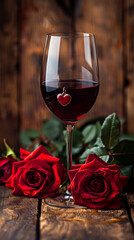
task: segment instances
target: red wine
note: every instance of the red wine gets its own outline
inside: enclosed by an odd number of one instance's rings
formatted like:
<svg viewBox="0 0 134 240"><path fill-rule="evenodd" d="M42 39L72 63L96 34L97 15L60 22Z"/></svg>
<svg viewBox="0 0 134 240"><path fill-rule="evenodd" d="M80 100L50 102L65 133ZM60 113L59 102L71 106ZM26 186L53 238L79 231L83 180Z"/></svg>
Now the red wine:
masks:
<svg viewBox="0 0 134 240"><path fill-rule="evenodd" d="M97 82L82 80L78 80L72 79L74 80L63 80L45 81L41 83L41 90L44 100L48 107L55 115L66 123L74 123L87 113L90 110L94 103L96 99L98 92L99 88L99 84Z"/></svg>

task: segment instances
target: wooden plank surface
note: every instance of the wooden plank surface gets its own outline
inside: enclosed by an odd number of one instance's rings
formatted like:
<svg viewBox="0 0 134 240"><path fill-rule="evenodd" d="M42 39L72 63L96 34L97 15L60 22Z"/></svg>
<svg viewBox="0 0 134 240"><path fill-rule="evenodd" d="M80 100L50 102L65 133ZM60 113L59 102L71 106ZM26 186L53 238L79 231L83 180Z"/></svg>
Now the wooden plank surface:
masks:
<svg viewBox="0 0 134 240"><path fill-rule="evenodd" d="M7 240L35 240L36 238L36 229L37 213L38 201L37 199L22 197L17 197L12 195L12 191L4 187L6 186L0 186L0 239L2 240L6 239Z"/></svg>
<svg viewBox="0 0 134 240"><path fill-rule="evenodd" d="M120 0L118 5L116 0L112 1L102 0L101 2L98 0L89 0L78 1L78 4L74 5L75 9L74 12L75 18L68 14L66 10L69 6L66 1L62 1L62 5L59 1L52 0L40 1L31 0L29 1L23 0L21 8L21 40L20 38L21 46L21 129L30 128L38 128L40 125L43 119L50 117L50 112L43 101L40 91L39 81L40 77L40 71L43 49L45 41L45 36L47 32L63 31L65 32L71 29L71 22L74 21L73 26L77 31L84 32L93 32L96 36L99 61L100 71L100 91L96 102L91 111L83 118L79 121L77 125L80 125L84 122L99 116L105 116L115 111L120 117L124 117L123 104L123 88L124 84L122 62L123 51L122 34L122 19L123 9L122 0ZM72 4L72 10L73 8L73 2Z"/></svg>
<svg viewBox="0 0 134 240"><path fill-rule="evenodd" d="M133 105L134 97L134 55L133 46L134 36L133 32L134 24L134 0L121 0L117 1L103 0L86 0L70 1L28 0L0 0L0 25L1 29L0 34L0 87L1 91L0 98L0 131L1 135L0 140L0 150L3 150L2 139L6 138L9 144L17 149L18 145L19 133L19 129L34 128L39 128L43 119L49 118L51 114L45 105L40 92L39 81L42 56L46 33L54 31L67 31L74 28L78 31L89 32L93 32L96 36L99 61L100 75L100 93L94 106L86 117L79 121L78 125L93 118L115 112L121 117L127 117L128 133L134 133L134 126L133 122L134 116ZM124 96L124 83L126 88Z"/></svg>
<svg viewBox="0 0 134 240"><path fill-rule="evenodd" d="M122 62L123 47L122 36L122 23L123 15L122 17L123 5L123 0L116 1L116 0L109 1L111 0L84 0L82 3L81 15L78 19L77 17L76 26L77 31L90 32L94 33L96 37L97 50L98 54L99 65L100 81L100 90L95 104L89 113L80 121L87 121L96 117L102 116L106 116L112 112L116 112L119 117L124 117L123 104L123 90L124 84Z"/></svg>
<svg viewBox="0 0 134 240"><path fill-rule="evenodd" d="M47 205L43 204L42 208L41 221L41 239L50 240L68 240L72 239L79 240L88 240L86 239L95 240L130 240L134 239L133 231L126 212L124 209L114 210L109 211L105 210L101 211L102 210L84 209L62 209L51 207ZM134 211L131 212L134 218Z"/></svg>
<svg viewBox="0 0 134 240"><path fill-rule="evenodd" d="M134 237L134 233L128 217L127 212L124 208L117 210L105 210L83 209L62 209L51 207L47 205L42 200L42 207L41 205L41 200L39 205L38 203L38 199L33 198L19 197L12 195L12 190L7 189L3 186L0 186L0 239L13 240L20 240L24 239L29 240L68 240L72 239L79 240L85 240L89 239L94 240L132 240ZM130 194L129 201L129 205L131 208L131 215L134 219L134 196Z"/></svg>
<svg viewBox="0 0 134 240"><path fill-rule="evenodd" d="M67 31L70 25L68 17L65 14L55 0L49 1L51 0L44 0L46 1L38 0L39 1L33 0L31 1L23 0L21 8L21 37L20 41L21 47L21 129L32 128L39 128L41 124L43 119L50 117L50 112L47 108L45 104L41 95L40 86L40 79L41 63L46 34L48 32L63 31Z"/></svg>
<svg viewBox="0 0 134 240"><path fill-rule="evenodd" d="M17 149L18 145L18 132L19 128L18 109L19 108L18 95L19 88L18 87L18 49L18 9L17 0L2 0L0 3L0 151L4 149L3 142L3 138L6 138L8 143L13 147Z"/></svg>
<svg viewBox="0 0 134 240"><path fill-rule="evenodd" d="M124 27L124 66L125 70L126 88L126 102L127 120L127 129L129 133L133 133L134 135L134 112L133 108L134 98L134 0L128 0L124 1L124 14L125 18Z"/></svg>

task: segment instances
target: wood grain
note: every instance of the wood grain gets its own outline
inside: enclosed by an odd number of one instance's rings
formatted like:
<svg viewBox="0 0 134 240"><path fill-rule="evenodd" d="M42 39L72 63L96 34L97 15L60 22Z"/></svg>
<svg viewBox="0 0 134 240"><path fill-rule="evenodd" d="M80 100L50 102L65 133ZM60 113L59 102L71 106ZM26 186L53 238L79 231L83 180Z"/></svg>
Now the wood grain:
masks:
<svg viewBox="0 0 134 240"><path fill-rule="evenodd" d="M19 127L18 116L18 78L18 40L18 27L17 23L18 15L18 9L17 0L2 0L0 3L0 151L4 149L3 142L3 138L6 138L10 146L17 148L18 144L17 137Z"/></svg>
<svg viewBox="0 0 134 240"><path fill-rule="evenodd" d="M33 0L29 1L25 0L22 1L21 14L21 19L22 23L21 30L21 87L22 96L21 101L21 129L32 128L39 128L41 124L43 119L50 117L50 112L47 108L45 104L41 95L39 82L40 80L40 74L42 57L44 45L45 41L46 33L50 32L61 31L66 31L69 27L69 19L61 9L55 0L49 1L50 0L43 1L41 0L37 1Z"/></svg>
<svg viewBox="0 0 134 240"><path fill-rule="evenodd" d="M77 31L88 32L93 32L96 36L100 70L100 91L96 102L93 108L86 116L79 121L77 125L80 125L84 122L97 117L106 116L115 111L120 117L124 117L123 104L123 90L124 84L122 64L122 54L123 50L122 35L122 15L123 9L122 4L122 0L120 0L118 5L116 0L110 2L105 0L101 1L97 0L85 0L81 2L81 10L78 11L77 18L72 20L75 21L75 27ZM50 117L50 112L45 105L42 99L40 92L39 82L40 74L40 70L43 50L43 46L45 41L45 34L48 32L57 31L66 31L70 30L71 22L72 18L68 16L58 3L58 1L38 1L31 0L29 4L26 0L22 2L22 16L21 53L21 88L22 92L21 107L21 129L32 127L37 128L41 125L41 120ZM62 2L66 5L65 1ZM118 104L116 103L118 98Z"/></svg>
<svg viewBox="0 0 134 240"><path fill-rule="evenodd" d="M127 120L127 129L129 133L133 133L134 135L134 112L133 108L134 98L134 0L126 0L128 1L124 1L124 14L125 18L124 27L124 65L125 71L124 76L126 80L126 102Z"/></svg>
<svg viewBox="0 0 134 240"><path fill-rule="evenodd" d="M51 113L46 106L42 98L39 85L42 56L45 40L46 33L49 32L75 30L85 32L93 32L96 36L96 40L98 53L100 74L100 90L99 95L95 104L91 111L76 124L80 125L94 118L107 115L115 111L119 116L127 119L127 128L129 133L134 133L134 113L133 109L134 95L134 49L133 45L134 39L134 0L101 0L78 0L71 1L61 0L63 1L55 0L28 0L0 0L0 25L1 29L0 34L0 87L1 91L0 98L0 151L3 151L3 138L6 138L10 146L18 150L19 140L19 134L20 130L30 128L40 128L42 120L51 117Z"/></svg>
<svg viewBox="0 0 134 240"><path fill-rule="evenodd" d="M29 240L33 239L32 240L36 239L36 226L37 214L38 200L36 199L32 199L24 197L17 197L12 195L12 190L10 190L4 187L5 186L0 186L0 239L13 240L22 240L24 239Z"/></svg>
<svg viewBox="0 0 134 240"><path fill-rule="evenodd" d="M95 240L132 240L134 237L131 226L129 222L125 209L106 211L86 209L60 209L48 206L44 204L42 208L41 221L41 239L50 240L48 239L59 240L63 240L63 239L67 240L71 239L80 240L88 240L86 239ZM134 215L134 211L132 214Z"/></svg>
<svg viewBox="0 0 134 240"><path fill-rule="evenodd" d="M123 104L123 90L124 84L122 62L123 47L122 36L122 13L123 9L122 0L117 1L115 0L111 1L103 0L102 1L96 0L83 0L82 3L81 15L76 22L76 27L77 31L87 32L91 32L95 34L96 38L97 49L98 55L99 64L100 82L100 90L96 102L90 112L86 115L85 119L81 119L81 121L87 121L94 118L101 116L106 116L111 113L116 112L119 117L124 117Z"/></svg>
<svg viewBox="0 0 134 240"><path fill-rule="evenodd" d="M0 186L0 239L13 240L23 240L21 239L31 240L29 239L35 240L37 235L37 218L40 218L40 224L38 221L38 227L40 227L40 235L38 231L38 240L68 240L72 239L79 240L85 240L89 239L94 240L132 240L134 236L131 225L129 221L128 216L126 210L122 208L118 210L105 210L83 209L62 209L51 207L43 203L42 205L41 212L37 214L38 211L41 206L41 204L38 205L38 200L34 198L18 197L12 195L12 191L4 187L6 186ZM129 204L131 207L131 214L134 219L134 195L130 194L129 197Z"/></svg>

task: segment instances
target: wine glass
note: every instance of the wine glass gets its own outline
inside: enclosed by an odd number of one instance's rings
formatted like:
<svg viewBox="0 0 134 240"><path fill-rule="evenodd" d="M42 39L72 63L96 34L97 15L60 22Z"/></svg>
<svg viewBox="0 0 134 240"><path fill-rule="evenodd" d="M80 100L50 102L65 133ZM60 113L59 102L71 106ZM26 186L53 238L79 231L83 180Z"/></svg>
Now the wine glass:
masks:
<svg viewBox="0 0 134 240"><path fill-rule="evenodd" d="M66 133L66 142L67 164L67 174L66 189L69 183L68 172L72 165L72 132L75 123L85 115L92 107L95 101L98 94L99 87L98 66L96 50L95 38L94 34L86 33L50 33L52 34L47 34L46 39L43 56L41 74L41 81L40 83L42 95L45 102L49 109L59 118L65 123L67 132ZM69 207L73 207L73 202L70 194L66 191L62 196L55 198L47 200L46 201L49 205L58 206Z"/></svg>

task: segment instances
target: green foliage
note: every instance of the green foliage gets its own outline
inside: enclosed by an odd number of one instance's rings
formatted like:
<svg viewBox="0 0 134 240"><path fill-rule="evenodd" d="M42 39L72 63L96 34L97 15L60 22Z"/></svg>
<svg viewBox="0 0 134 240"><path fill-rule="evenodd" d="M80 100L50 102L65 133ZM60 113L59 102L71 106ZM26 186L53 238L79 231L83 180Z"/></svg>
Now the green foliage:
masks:
<svg viewBox="0 0 134 240"><path fill-rule="evenodd" d="M47 120L43 122L42 130L42 134L47 138L51 138L49 139L54 140L60 137L62 130L63 132L64 127L63 123L59 120L55 118L49 120Z"/></svg>
<svg viewBox="0 0 134 240"><path fill-rule="evenodd" d="M84 143L90 145L88 144L93 145L97 139L100 135L100 133L101 125L99 121L95 121L97 122L93 124L89 124L83 128L82 132L83 138Z"/></svg>
<svg viewBox="0 0 134 240"><path fill-rule="evenodd" d="M115 163L119 165L121 170L121 174L130 177L134 176L134 136L125 134L120 134L120 127L121 121L114 112L102 121L96 120L95 122L89 123L82 127L77 129L73 129L73 140L72 147L73 163L85 163L87 156L92 153L98 155L102 159L109 164L113 164ZM21 132L20 137L21 143L28 149L35 149L39 144L43 144L52 154L60 158L62 162L66 165L66 148L65 143L66 133L64 125L62 121L55 117L53 119L47 120L43 122L41 131L33 130L26 130Z"/></svg>
<svg viewBox="0 0 134 240"><path fill-rule="evenodd" d="M86 149L83 153L80 158L80 162L85 162L88 155L88 154L92 153L96 154L102 159L106 162L110 164L114 164L115 163L119 165L121 170L121 174L124 175L128 176L129 178L133 175L134 169L134 137L129 135L127 140L127 135L124 135L120 136L120 121L116 114L114 113L105 118L105 119L101 127L100 132L100 136L97 140L93 147Z"/></svg>
<svg viewBox="0 0 134 240"><path fill-rule="evenodd" d="M125 166L127 165L121 165L121 164L117 162L117 163L119 166L121 170L121 175L127 176L129 179L132 178L133 172L133 167L134 166L130 165Z"/></svg>
<svg viewBox="0 0 134 240"><path fill-rule="evenodd" d="M106 148L105 147L97 146L95 147L90 148L92 149L88 149L81 155L80 160L81 162L85 162L86 159L89 154L95 154L97 155L106 162L108 162L110 158L109 154Z"/></svg>
<svg viewBox="0 0 134 240"><path fill-rule="evenodd" d="M129 165L130 164L134 165L134 141L128 140L123 140L121 141L117 144L113 150L112 156L113 155L116 161L120 162L125 165Z"/></svg>
<svg viewBox="0 0 134 240"><path fill-rule="evenodd" d="M91 124L89 125L88 125L83 129L82 133L84 138L84 142L87 143L88 143L94 139L96 135L96 129L95 125Z"/></svg>
<svg viewBox="0 0 134 240"><path fill-rule="evenodd" d="M134 142L134 135L128 134L120 134L120 135L119 139L122 140L133 140Z"/></svg>
<svg viewBox="0 0 134 240"><path fill-rule="evenodd" d="M101 128L101 139L106 148L110 150L111 149L118 144L119 140L120 130L120 121L116 114L114 113L110 115L105 119Z"/></svg>
<svg viewBox="0 0 134 240"><path fill-rule="evenodd" d="M38 130L30 129L26 130L21 131L20 136L20 141L22 145L27 147L28 146L31 144L32 144L32 143L35 139L39 137L40 134Z"/></svg>

